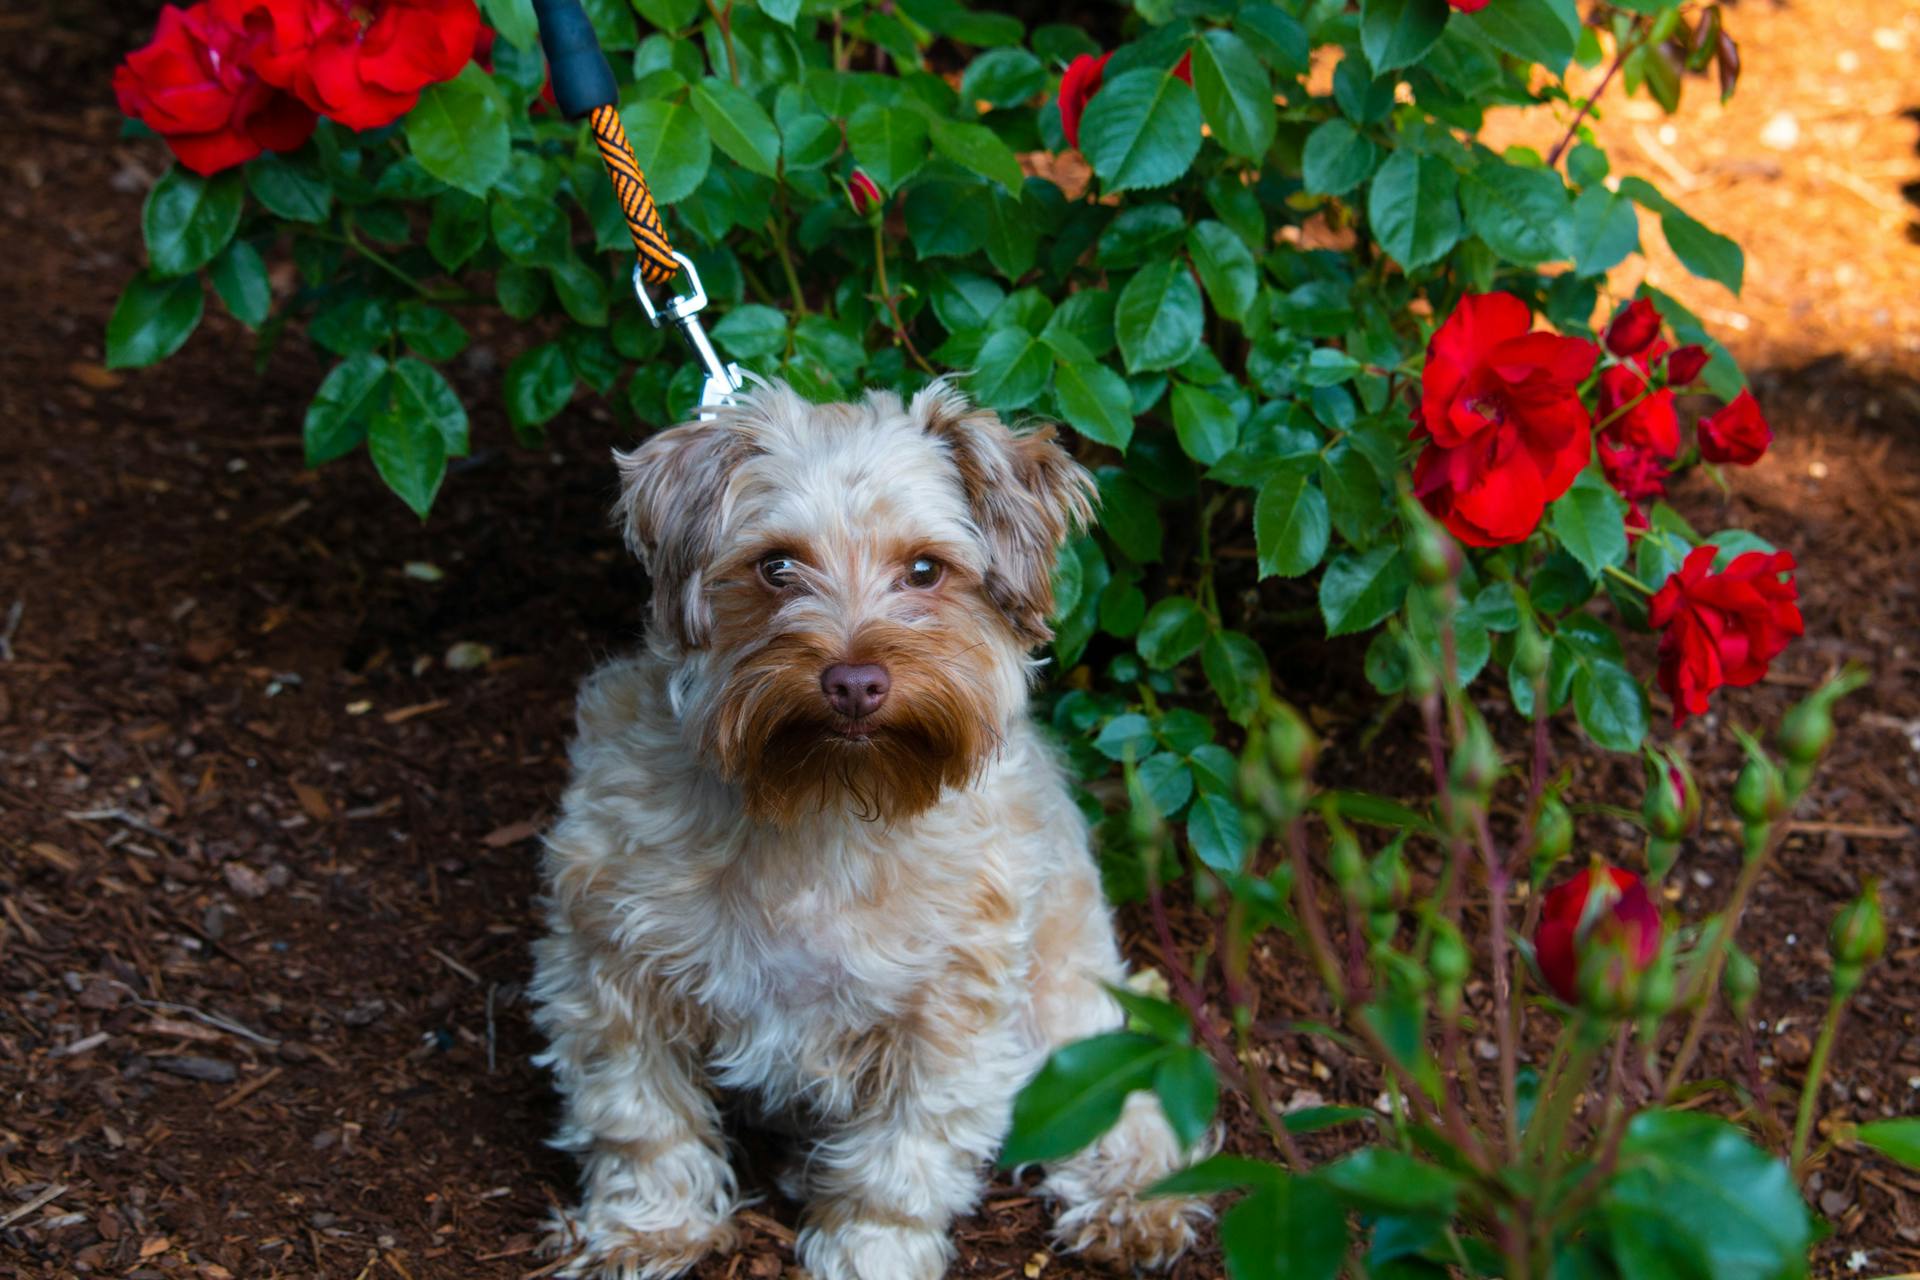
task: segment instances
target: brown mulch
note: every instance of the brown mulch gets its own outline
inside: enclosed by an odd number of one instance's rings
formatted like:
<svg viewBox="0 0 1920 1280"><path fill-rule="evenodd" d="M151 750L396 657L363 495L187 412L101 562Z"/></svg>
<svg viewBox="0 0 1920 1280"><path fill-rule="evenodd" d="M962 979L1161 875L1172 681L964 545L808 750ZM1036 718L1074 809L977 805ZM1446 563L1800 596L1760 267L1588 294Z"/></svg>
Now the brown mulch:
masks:
<svg viewBox="0 0 1920 1280"><path fill-rule="evenodd" d="M100 367L103 317L138 258L138 200L159 153L119 142L105 76L147 21L93 1L0 18L0 230L0 791L0 1273L8 1275L434 1277L504 1280L536 1273L535 1222L572 1188L569 1161L541 1146L554 1116L523 1003L536 830L562 785L573 683L599 659L635 642L645 586L605 522L609 448L629 430L584 402L542 455L518 451L496 409L476 412L476 443L424 528L383 491L363 459L310 473L300 466L299 419L322 366L292 346L254 374L250 336L218 318L160 370L116 375ZM1920 5L1862 0L1807 53L1811 7L1738 6L1749 70L1732 110L1696 102L1666 143L1661 122L1610 112L1618 167L1698 175L1676 198L1749 246L1752 286L1740 301L1685 282L1656 251L1654 274L1696 304L1751 364L1781 440L1724 495L1699 480L1680 499L1701 527L1748 526L1798 554L1809 630L1762 687L1719 699L1717 716L1677 734L1718 796L1738 763L1720 718L1758 726L1845 660L1867 662L1875 684L1846 705L1840 742L1777 873L1764 882L1742 938L1763 962L1761 1053L1786 1086L1797 1084L1826 990L1825 923L1867 874L1884 878L1894 943L1851 1013L1828 1099L1836 1113L1860 1119L1912 1112L1920 1095L1920 935L1908 921L1920 846L1920 392L1920 263L1899 189L1920 177L1909 121ZM1841 1152L1820 1173L1812 1198L1836 1223L1818 1270L1843 1274L1857 1249L1870 1276L1920 1268L1920 1179L1881 1160ZM1320 1014L1304 970L1278 946L1266 962L1265 1045L1286 1095L1372 1104L1379 1084L1331 1043L1279 1031L1286 1018ZM1424 786L1423 749L1405 712L1388 720L1360 759L1372 699L1338 674L1291 687L1330 727L1329 775ZM960 1277L1092 1276L1088 1267L1046 1254L1042 1209L1003 1178L960 1232ZM1722 901L1738 859L1718 806L1678 874L1679 910L1696 918ZM704 1277L785 1276L795 1210L767 1188L740 1254L703 1268ZM1592 754L1561 730L1577 799L1633 803L1638 765ZM477 405L519 337L508 332L467 356L463 376ZM1796 115L1799 150L1765 149L1758 128L1779 111ZM1589 815L1582 845L1625 857L1627 830ZM1732 1075L1740 1049L1730 1031L1709 1037L1705 1067ZM1161 964L1140 911L1122 918L1132 955ZM1225 1111L1237 1146L1260 1149L1244 1102ZM1181 1265L1181 1280L1220 1274L1211 1251ZM1205 925L1183 907L1177 931L1191 945Z"/></svg>

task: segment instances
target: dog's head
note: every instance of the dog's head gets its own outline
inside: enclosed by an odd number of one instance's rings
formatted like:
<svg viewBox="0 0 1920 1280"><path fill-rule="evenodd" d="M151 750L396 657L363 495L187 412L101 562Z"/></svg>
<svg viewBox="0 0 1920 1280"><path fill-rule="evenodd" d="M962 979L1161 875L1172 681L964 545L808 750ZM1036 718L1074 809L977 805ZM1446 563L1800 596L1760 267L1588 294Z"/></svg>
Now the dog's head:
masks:
<svg viewBox="0 0 1920 1280"><path fill-rule="evenodd" d="M893 820L919 813L983 766L1026 703L1030 649L1049 638L1053 566L1060 543L1090 515L1091 479L1057 444L1049 427L1021 435L938 382L905 405L891 393L873 392L860 404L813 406L780 384L753 390L710 420L674 427L618 458L624 480L619 516L654 582L650 645L674 664L674 706L694 746L743 791L750 813L783 824L837 803L866 818Z"/></svg>

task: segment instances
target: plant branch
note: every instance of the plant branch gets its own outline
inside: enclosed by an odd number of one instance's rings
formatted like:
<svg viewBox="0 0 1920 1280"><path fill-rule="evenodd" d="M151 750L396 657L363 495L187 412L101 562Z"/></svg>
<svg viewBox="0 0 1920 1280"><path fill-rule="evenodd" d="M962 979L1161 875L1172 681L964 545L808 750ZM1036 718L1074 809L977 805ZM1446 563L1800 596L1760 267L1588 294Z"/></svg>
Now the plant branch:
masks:
<svg viewBox="0 0 1920 1280"><path fill-rule="evenodd" d="M1798 1174L1805 1159L1817 1108L1818 1095L1825 1076L1828 1061L1846 1004L1846 998L1836 989L1832 997L1803 1082L1798 1108L1791 1151L1790 1167Z"/></svg>
<svg viewBox="0 0 1920 1280"><path fill-rule="evenodd" d="M1583 99L1577 113L1563 136L1548 153L1546 163L1549 168L1556 166L1576 137L1580 126L1585 120L1623 66L1625 60L1638 45L1638 41L1629 41L1619 45L1614 59L1593 92Z"/></svg>

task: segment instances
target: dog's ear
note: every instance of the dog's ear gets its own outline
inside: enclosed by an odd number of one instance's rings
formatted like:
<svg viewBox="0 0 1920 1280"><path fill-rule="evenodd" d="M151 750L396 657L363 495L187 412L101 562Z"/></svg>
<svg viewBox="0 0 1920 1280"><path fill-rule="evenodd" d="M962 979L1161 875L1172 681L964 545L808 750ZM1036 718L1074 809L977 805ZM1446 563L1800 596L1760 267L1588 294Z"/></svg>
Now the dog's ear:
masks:
<svg viewBox="0 0 1920 1280"><path fill-rule="evenodd" d="M987 593L1020 635L1035 645L1051 639L1048 623L1054 604L1052 577L1057 551L1072 531L1091 520L1095 490L1090 475L1062 449L1051 426L1015 434L991 411L975 407L952 387L938 381L914 396L908 415L948 449L959 472L972 517L989 547Z"/></svg>
<svg viewBox="0 0 1920 1280"><path fill-rule="evenodd" d="M623 487L614 512L628 543L649 573L653 587L653 625L672 634L682 647L696 648L704 643L712 620L704 596L704 569L717 554L730 503L729 482L733 470L748 451L743 439L722 420L706 420L678 426L658 433L628 453L614 452Z"/></svg>

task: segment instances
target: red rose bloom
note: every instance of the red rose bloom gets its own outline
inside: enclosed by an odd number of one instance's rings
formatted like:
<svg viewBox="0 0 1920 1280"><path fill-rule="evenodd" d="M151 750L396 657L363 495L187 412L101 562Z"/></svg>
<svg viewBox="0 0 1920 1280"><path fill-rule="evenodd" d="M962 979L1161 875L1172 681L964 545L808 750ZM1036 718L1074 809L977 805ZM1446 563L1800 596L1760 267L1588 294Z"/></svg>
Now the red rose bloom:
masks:
<svg viewBox="0 0 1920 1280"><path fill-rule="evenodd" d="M1108 53L1098 57L1088 54L1079 55L1071 62L1063 75L1058 99L1062 129L1069 146L1078 147L1080 121L1088 102L1101 85L1106 63L1112 55Z"/></svg>
<svg viewBox="0 0 1920 1280"><path fill-rule="evenodd" d="M1531 311L1517 296L1498 293L1466 296L1429 343L1413 437L1429 441L1415 466L1415 491L1429 511L1462 541L1481 547L1521 542L1535 530L1547 504L1561 496L1591 457L1591 418L1576 394L1578 385L1591 371L1599 352L1591 342L1531 331Z"/></svg>
<svg viewBox="0 0 1920 1280"><path fill-rule="evenodd" d="M1585 871L1546 895L1534 939L1535 956L1543 977L1553 993L1568 1003L1578 1003L1580 964L1595 947L1614 949L1631 974L1644 971L1659 954L1662 926L1659 912L1640 877L1624 869L1603 866Z"/></svg>
<svg viewBox="0 0 1920 1280"><path fill-rule="evenodd" d="M1718 550L1711 545L1695 548L1655 595L1649 605L1649 624L1661 631L1658 680L1674 705L1675 725L1707 709L1710 692L1723 685L1746 686L1761 680L1771 662L1803 628L1795 584L1789 576L1796 564L1790 553L1751 551L1735 557L1723 572L1712 569Z"/></svg>
<svg viewBox="0 0 1920 1280"><path fill-rule="evenodd" d="M1617 443L1603 435L1598 442L1598 453L1608 481L1617 492L1632 504L1664 496L1668 472L1666 459L1649 449L1631 444Z"/></svg>
<svg viewBox="0 0 1920 1280"><path fill-rule="evenodd" d="M849 200L855 213L863 217L883 203L884 196L877 184L863 170L855 168L848 181Z"/></svg>
<svg viewBox="0 0 1920 1280"><path fill-rule="evenodd" d="M1455 10L1466 13L1475 13L1486 7L1490 0L1448 0L1448 4Z"/></svg>
<svg viewBox="0 0 1920 1280"><path fill-rule="evenodd" d="M1665 352L1665 343L1654 342L1631 361L1603 369L1599 381L1598 408L1604 438L1669 459L1679 455L1680 429L1673 391L1664 388L1649 393L1651 367Z"/></svg>
<svg viewBox="0 0 1920 1280"><path fill-rule="evenodd" d="M426 86L453 78L478 54L482 25L474 0L373 0L365 4L343 0L213 0L226 23L246 31L255 46L251 61L264 80L294 90L309 106L350 129L365 130L388 125L411 109Z"/></svg>
<svg viewBox="0 0 1920 1280"><path fill-rule="evenodd" d="M1702 457L1710 462L1751 465L1764 455L1772 439L1772 433L1751 393L1743 390L1736 399L1720 411L1701 420L1697 432Z"/></svg>
<svg viewBox="0 0 1920 1280"><path fill-rule="evenodd" d="M1700 375L1711 359L1703 347L1695 344L1687 344L1673 351L1667 360L1668 384L1672 387L1684 387L1692 384Z"/></svg>
<svg viewBox="0 0 1920 1280"><path fill-rule="evenodd" d="M1644 298L1637 298L1615 316L1606 329L1604 339L1607 349L1615 355L1624 358L1637 355L1646 350L1660 334L1661 317L1650 301Z"/></svg>
<svg viewBox="0 0 1920 1280"><path fill-rule="evenodd" d="M168 5L162 10L153 39L116 69L113 85L121 110L159 133L183 165L206 176L247 161L264 150L289 151L303 146L316 124L313 113L294 98L264 82L244 61L244 36L215 19L204 2L184 11Z"/></svg>

